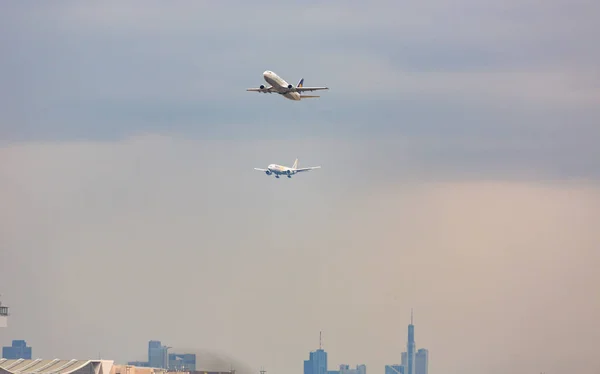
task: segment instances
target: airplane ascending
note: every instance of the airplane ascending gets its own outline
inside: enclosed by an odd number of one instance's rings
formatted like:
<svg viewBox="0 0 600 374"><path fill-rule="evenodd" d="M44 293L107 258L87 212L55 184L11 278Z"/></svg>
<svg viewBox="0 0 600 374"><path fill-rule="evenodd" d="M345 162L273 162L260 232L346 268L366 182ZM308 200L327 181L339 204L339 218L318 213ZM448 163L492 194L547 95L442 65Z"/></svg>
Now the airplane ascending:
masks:
<svg viewBox="0 0 600 374"><path fill-rule="evenodd" d="M285 175L290 179L295 173L301 172L308 171L321 168L321 166L310 167L304 168L298 168L298 160L297 158L291 168L275 164L270 164L267 169L255 168L253 169L264 172L268 175L274 174L276 178L280 178L280 175Z"/></svg>
<svg viewBox="0 0 600 374"><path fill-rule="evenodd" d="M270 84L269 88L262 85L258 88L250 88L246 91L269 93L278 93L284 96L285 98L296 101L307 98L317 98L321 96L300 95L301 93L307 91L328 90L328 87L303 87L304 79L303 77L295 87L284 80L272 71L265 71L263 74L265 81Z"/></svg>

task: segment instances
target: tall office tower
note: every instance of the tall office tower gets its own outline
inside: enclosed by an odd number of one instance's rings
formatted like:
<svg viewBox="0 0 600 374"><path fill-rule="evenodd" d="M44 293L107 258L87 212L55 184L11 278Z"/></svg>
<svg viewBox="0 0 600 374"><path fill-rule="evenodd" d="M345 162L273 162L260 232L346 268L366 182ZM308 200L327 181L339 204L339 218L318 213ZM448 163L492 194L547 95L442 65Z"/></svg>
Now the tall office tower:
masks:
<svg viewBox="0 0 600 374"><path fill-rule="evenodd" d="M411 322L408 328L407 356L407 370L405 374L415 374L414 362L415 358L415 346L414 333L413 316L413 312L411 308Z"/></svg>
<svg viewBox="0 0 600 374"><path fill-rule="evenodd" d="M320 345L319 349L313 352L310 352L309 360L304 360L304 374L327 374L327 353L322 349L321 338L320 334Z"/></svg>
<svg viewBox="0 0 600 374"><path fill-rule="evenodd" d="M327 353L323 349L319 349L313 352L310 352L309 360L304 360L304 374L327 374Z"/></svg>
<svg viewBox="0 0 600 374"><path fill-rule="evenodd" d="M149 367L166 369L168 362L167 353L168 347L162 346L160 341L149 341L148 348L148 365Z"/></svg>
<svg viewBox="0 0 600 374"><path fill-rule="evenodd" d="M406 368L405 369L406 371L407 363L407 352L402 352L401 357L401 365Z"/></svg>
<svg viewBox="0 0 600 374"><path fill-rule="evenodd" d="M426 349L419 349L416 354L415 361L415 374L428 374L428 350Z"/></svg>
<svg viewBox="0 0 600 374"><path fill-rule="evenodd" d="M24 359L31 360L32 356L32 348L27 346L26 342L23 340L12 340L12 346L3 347L2 354L2 358L9 359Z"/></svg>

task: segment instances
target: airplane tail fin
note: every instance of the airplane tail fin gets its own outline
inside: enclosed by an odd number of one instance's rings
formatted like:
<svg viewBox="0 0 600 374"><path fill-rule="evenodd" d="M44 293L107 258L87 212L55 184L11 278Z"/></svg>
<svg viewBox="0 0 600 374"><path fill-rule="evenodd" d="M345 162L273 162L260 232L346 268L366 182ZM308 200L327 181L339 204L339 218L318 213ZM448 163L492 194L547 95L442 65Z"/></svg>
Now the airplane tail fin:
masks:
<svg viewBox="0 0 600 374"><path fill-rule="evenodd" d="M303 87L304 78L302 78L298 83L296 87L299 88Z"/></svg>
<svg viewBox="0 0 600 374"><path fill-rule="evenodd" d="M297 169L298 164L298 160L297 157L292 167L293 169Z"/></svg>

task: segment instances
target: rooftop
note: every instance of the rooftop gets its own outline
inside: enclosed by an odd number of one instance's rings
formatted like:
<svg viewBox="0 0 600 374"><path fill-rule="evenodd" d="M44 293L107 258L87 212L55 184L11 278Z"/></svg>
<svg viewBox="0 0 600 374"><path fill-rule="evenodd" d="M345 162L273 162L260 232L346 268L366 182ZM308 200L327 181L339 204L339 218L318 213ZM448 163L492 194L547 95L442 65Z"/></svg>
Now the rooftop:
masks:
<svg viewBox="0 0 600 374"><path fill-rule="evenodd" d="M36 359L32 360L20 359L14 360L4 359L0 359L0 374L69 374L77 372L83 374L109 374L114 361L100 360L64 360L56 359L50 360Z"/></svg>

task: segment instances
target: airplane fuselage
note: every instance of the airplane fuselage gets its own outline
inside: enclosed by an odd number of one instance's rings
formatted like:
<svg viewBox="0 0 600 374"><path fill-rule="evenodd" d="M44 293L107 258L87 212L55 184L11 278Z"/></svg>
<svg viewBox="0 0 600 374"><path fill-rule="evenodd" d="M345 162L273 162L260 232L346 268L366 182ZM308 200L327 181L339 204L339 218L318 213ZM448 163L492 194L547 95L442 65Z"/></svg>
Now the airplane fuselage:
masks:
<svg viewBox="0 0 600 374"><path fill-rule="evenodd" d="M287 99L297 101L301 100L301 95L297 92L292 92L288 91L294 88L294 86L290 84L273 72L271 71L265 71L263 74L264 80L273 87L276 91Z"/></svg>
<svg viewBox="0 0 600 374"><path fill-rule="evenodd" d="M276 177L279 177L281 175L286 175L290 177L296 173L293 169L283 166L276 164L270 164L267 168L266 174L268 175L275 174Z"/></svg>

